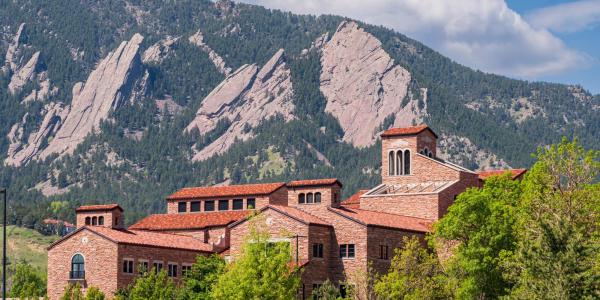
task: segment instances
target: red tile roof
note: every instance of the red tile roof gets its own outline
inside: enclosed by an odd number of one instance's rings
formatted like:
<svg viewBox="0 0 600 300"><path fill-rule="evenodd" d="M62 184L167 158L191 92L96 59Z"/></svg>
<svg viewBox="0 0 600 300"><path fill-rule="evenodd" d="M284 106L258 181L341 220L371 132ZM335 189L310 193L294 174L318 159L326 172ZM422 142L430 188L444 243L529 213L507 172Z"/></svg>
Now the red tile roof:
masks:
<svg viewBox="0 0 600 300"><path fill-rule="evenodd" d="M250 214L250 211L246 210L247 211L231 211L215 212L195 213L173 214L154 214L140 220L129 227L129 229L142 230L174 230L197 229L220 226L225 226L236 221L244 218Z"/></svg>
<svg viewBox="0 0 600 300"><path fill-rule="evenodd" d="M351 208L356 208L358 209L360 205L360 196L361 196L370 190L359 190L354 194L341 202L341 205Z"/></svg>
<svg viewBox="0 0 600 300"><path fill-rule="evenodd" d="M281 182L279 183L249 184L241 185L222 186L202 187L196 187L184 188L179 190L168 197L167 200L192 199L198 198L219 197L238 196L261 195L269 195L286 184Z"/></svg>
<svg viewBox="0 0 600 300"><path fill-rule="evenodd" d="M118 244L122 244L142 246L175 249L205 252L213 252L213 248L211 244L204 243L192 237L183 235L171 234L148 231L117 229L99 226L84 226L51 245L47 248L49 249L68 239L73 235L83 230L87 230Z"/></svg>
<svg viewBox="0 0 600 300"><path fill-rule="evenodd" d="M343 207L341 208L329 208L329 210L340 215L345 216L365 225L376 226L411 231L427 233L431 231L432 221L420 218L371 211L365 210Z"/></svg>
<svg viewBox="0 0 600 300"><path fill-rule="evenodd" d="M381 137L391 137L395 136L414 135L418 134L425 130L429 130L436 138L438 137L436 133L427 125L425 124L420 124L422 125L415 126L396 128L391 128L385 131L381 134Z"/></svg>
<svg viewBox="0 0 600 300"><path fill-rule="evenodd" d="M57 225L61 223L66 227L73 227L75 226L71 223L66 221L54 219L51 219L47 218L49 219L44 219L43 222L45 224Z"/></svg>
<svg viewBox="0 0 600 300"><path fill-rule="evenodd" d="M527 169L508 169L506 170L486 170L477 172L479 179L484 180L492 176L498 176L502 175L507 172L510 172L512 176L512 179L516 179L520 177L525 173L527 172Z"/></svg>
<svg viewBox="0 0 600 300"><path fill-rule="evenodd" d="M292 181L288 183L287 184L288 187L296 187L311 186L315 186L332 185L336 183L340 185L341 186L342 184L335 178L329 178L325 179L318 179L302 180Z"/></svg>
<svg viewBox="0 0 600 300"><path fill-rule="evenodd" d="M76 212L89 211L101 211L117 209L117 208L122 211L124 210L117 204L104 204L102 205L87 205L81 206L76 209Z"/></svg>
<svg viewBox="0 0 600 300"><path fill-rule="evenodd" d="M331 226L331 224L313 215L299 209L292 207L288 206L274 205L268 205L264 208L270 208L281 213L293 218L301 222L308 224L320 225L327 226ZM264 212L264 209L259 210Z"/></svg>

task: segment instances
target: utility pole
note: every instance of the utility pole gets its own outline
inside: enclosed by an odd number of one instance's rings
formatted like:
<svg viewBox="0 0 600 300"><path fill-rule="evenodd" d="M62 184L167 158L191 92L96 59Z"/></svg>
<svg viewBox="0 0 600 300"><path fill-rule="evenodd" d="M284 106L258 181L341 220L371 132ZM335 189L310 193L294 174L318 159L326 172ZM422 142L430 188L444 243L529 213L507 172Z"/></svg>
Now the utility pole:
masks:
<svg viewBox="0 0 600 300"><path fill-rule="evenodd" d="M7 254L7 246L6 248L7 240L6 233L7 227L6 229L7 223L7 192L6 188L1 188L0 191L3 195L4 202L3 213L3 265L2 288L2 299L6 299L6 274Z"/></svg>

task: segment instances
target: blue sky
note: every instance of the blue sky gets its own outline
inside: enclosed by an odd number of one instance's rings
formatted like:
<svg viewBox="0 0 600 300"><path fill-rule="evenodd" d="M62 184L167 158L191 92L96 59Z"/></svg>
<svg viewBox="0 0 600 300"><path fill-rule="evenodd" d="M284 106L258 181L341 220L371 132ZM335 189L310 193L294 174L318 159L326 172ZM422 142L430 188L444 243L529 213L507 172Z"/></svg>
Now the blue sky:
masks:
<svg viewBox="0 0 600 300"><path fill-rule="evenodd" d="M321 14L334 14L346 16L373 24L386 26L422 42L434 49L460 63L475 69L521 79L580 84L594 94L600 94L600 0L556 1L530 0L241 0L245 2L298 13Z"/></svg>

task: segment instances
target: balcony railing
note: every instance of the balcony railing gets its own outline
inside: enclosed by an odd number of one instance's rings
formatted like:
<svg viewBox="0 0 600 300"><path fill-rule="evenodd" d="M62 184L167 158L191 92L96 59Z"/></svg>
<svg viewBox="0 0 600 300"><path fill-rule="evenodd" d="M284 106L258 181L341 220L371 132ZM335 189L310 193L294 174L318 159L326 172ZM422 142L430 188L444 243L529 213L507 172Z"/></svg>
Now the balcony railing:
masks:
<svg viewBox="0 0 600 300"><path fill-rule="evenodd" d="M68 277L72 280L84 280L85 278L85 271L70 271L70 277Z"/></svg>

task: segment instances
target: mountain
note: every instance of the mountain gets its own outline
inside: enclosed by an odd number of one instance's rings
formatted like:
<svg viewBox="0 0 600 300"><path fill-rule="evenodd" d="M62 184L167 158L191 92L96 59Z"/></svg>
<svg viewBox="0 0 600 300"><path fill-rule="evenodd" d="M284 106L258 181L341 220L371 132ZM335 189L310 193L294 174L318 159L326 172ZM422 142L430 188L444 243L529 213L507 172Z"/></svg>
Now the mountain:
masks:
<svg viewBox="0 0 600 300"><path fill-rule="evenodd" d="M470 69L454 62L418 42L391 30L336 16L297 15L229 1L155 1L27 0L6 2L0 10L0 53L5 53L0 78L0 185L8 186L13 201L11 222L32 227L37 221L56 214L68 219L74 206L82 203L119 201L126 209L128 222L164 208L164 197L182 186L287 180L293 178L339 177L345 185L344 195L376 185L380 162L379 133L387 128L427 122L440 136L441 157L473 169L530 166L536 147L559 141L562 136L577 136L585 146L593 146L600 137L600 99L579 86L516 80Z"/></svg>

